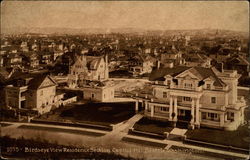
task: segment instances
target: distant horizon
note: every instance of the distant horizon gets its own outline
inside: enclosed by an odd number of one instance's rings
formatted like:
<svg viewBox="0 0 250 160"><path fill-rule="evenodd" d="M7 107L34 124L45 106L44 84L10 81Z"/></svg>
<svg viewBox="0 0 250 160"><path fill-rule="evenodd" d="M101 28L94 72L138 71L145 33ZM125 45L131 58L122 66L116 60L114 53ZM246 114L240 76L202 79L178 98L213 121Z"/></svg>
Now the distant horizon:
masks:
<svg viewBox="0 0 250 160"><path fill-rule="evenodd" d="M177 2L169 1L144 1L146 2L138 1L75 1L71 2L67 1L3 1L1 4L1 32L4 33L9 31L16 32L23 28L30 29L39 28L43 29L47 28L72 29L78 30L91 29L119 29L126 28L148 30L190 30L209 29L228 30L249 33L249 8L247 1L175 1Z"/></svg>
<svg viewBox="0 0 250 160"><path fill-rule="evenodd" d="M106 33L104 34L111 33L121 33L125 31L112 31L115 30L125 30L125 29L130 30L132 31L126 31L127 33L142 32L159 31L163 32L168 31L190 31L207 30L211 30L226 31L244 33L248 33L247 31L233 30L228 29L212 28L203 28L185 29L145 29L133 27L109 28L78 28L60 27L29 27L31 28L23 27L17 27L15 28L19 28L19 30L15 32L15 33L12 31L8 33L3 33L3 32L0 34L26 34L30 33L37 34L56 34L54 33L63 34L71 34L66 32L70 32L69 29L72 32L78 30L76 31L81 31L79 34L96 32L101 33ZM44 33L47 31L42 31L46 29L59 29L59 32L58 30L56 31L50 30L50 33ZM62 29L69 30L64 33L63 33ZM84 32L84 30L91 30L88 32ZM20 30L21 29L20 28L24 29L28 29L26 31L24 30ZM37 29L36 31L32 31L32 29ZM108 29L109 31L109 32L107 31Z"/></svg>

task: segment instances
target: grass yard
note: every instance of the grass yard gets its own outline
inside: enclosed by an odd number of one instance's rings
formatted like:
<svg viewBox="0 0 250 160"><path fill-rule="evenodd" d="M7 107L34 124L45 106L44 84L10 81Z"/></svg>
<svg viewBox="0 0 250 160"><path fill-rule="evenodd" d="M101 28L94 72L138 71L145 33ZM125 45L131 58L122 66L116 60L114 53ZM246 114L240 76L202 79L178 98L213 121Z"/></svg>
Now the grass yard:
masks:
<svg viewBox="0 0 250 160"><path fill-rule="evenodd" d="M129 119L130 118L134 115L135 115L134 102L128 102L130 103L125 102L127 103L91 103L79 105L75 105L71 108L64 110L61 112L59 117L63 119L68 120L80 122L87 122L97 124L105 125L116 124Z"/></svg>
<svg viewBox="0 0 250 160"><path fill-rule="evenodd" d="M169 127L171 126L170 122L166 122L155 120L148 119L147 117L144 117L141 119L137 122L136 122L134 126L133 126L135 130L140 131L153 133L158 134L163 134L164 132L168 132L172 131L173 127Z"/></svg>
<svg viewBox="0 0 250 160"><path fill-rule="evenodd" d="M235 147L247 149L249 148L249 135L248 126L246 125L239 127L238 130L234 131L225 131L213 129L209 129L203 128L192 130L188 130L186 133L187 138L190 139L195 140L212 143Z"/></svg>

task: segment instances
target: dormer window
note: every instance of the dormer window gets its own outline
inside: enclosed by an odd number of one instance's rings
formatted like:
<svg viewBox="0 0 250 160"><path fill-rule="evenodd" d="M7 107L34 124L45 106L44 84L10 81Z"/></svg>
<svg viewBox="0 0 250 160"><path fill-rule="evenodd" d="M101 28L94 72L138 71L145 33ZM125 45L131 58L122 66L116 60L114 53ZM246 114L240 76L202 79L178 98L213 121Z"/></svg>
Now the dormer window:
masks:
<svg viewBox="0 0 250 160"><path fill-rule="evenodd" d="M186 83L184 84L185 88L192 88L192 83Z"/></svg>

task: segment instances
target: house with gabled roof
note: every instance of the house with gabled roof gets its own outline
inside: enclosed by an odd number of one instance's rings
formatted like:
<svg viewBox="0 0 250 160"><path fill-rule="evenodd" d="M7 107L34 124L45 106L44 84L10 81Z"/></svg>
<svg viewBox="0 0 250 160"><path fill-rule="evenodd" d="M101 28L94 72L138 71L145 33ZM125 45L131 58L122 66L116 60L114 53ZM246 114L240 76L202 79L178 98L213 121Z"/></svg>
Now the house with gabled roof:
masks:
<svg viewBox="0 0 250 160"><path fill-rule="evenodd" d="M22 63L24 67L30 69L37 68L39 65L39 57L37 53L32 51L28 52L26 52L21 54L22 58Z"/></svg>
<svg viewBox="0 0 250 160"><path fill-rule="evenodd" d="M82 91L83 93L83 99L87 99L88 100L105 102L114 98L114 87L108 85L107 81L109 77L108 62L107 56L103 57L104 56L92 56L80 55L70 68L70 72L68 75L68 84L69 88L76 88Z"/></svg>
<svg viewBox="0 0 250 160"><path fill-rule="evenodd" d="M24 110L31 111L29 110L35 111L40 114L42 114L50 111L53 106L58 107L63 96L62 94L58 95L56 93L56 88L57 84L49 75L43 74L20 73L19 73L14 75L14 76L10 78L9 83L10 85L5 86L5 100L7 108L26 111Z"/></svg>
<svg viewBox="0 0 250 160"><path fill-rule="evenodd" d="M250 62L245 58L244 58L240 55L237 55L233 56L227 59L225 63L225 68L228 69L232 69L236 70L241 74L245 76L248 76L250 71Z"/></svg>
<svg viewBox="0 0 250 160"><path fill-rule="evenodd" d="M145 110L144 112L145 116L155 119L171 121L175 125L182 123L188 124L190 128L194 129L195 127L199 128L200 126L230 130L235 130L244 123L244 111L246 107L246 103L243 97L238 96L237 91L237 86L240 75L235 70L225 70L220 72L214 68L178 66L177 66L173 68L160 68L152 71L149 80L153 82L153 92L150 98L146 98L143 100L145 105Z"/></svg>
<svg viewBox="0 0 250 160"><path fill-rule="evenodd" d="M21 67L22 65L22 58L19 54L15 53L10 53L12 54L9 54L4 57L4 61L2 62L4 62L4 66L7 67Z"/></svg>
<svg viewBox="0 0 250 160"><path fill-rule="evenodd" d="M81 86L82 83L87 80L94 81L104 81L108 79L108 66L107 57L106 55L105 60L103 56L91 56L81 55L81 57L80 55L71 67L70 65L70 73L68 76L68 86L73 87L73 88Z"/></svg>
<svg viewBox="0 0 250 160"><path fill-rule="evenodd" d="M187 54L183 55L184 60L185 58L184 63L184 65L191 67L197 66L206 67L211 67L211 63L212 59L207 56L203 54L198 53L195 53L191 54Z"/></svg>
<svg viewBox="0 0 250 160"><path fill-rule="evenodd" d="M154 63L156 60L152 57L148 55L148 56L140 54L133 56L128 59L129 65L129 71L133 73L133 75L141 75L145 73L149 73L151 72L154 65Z"/></svg>

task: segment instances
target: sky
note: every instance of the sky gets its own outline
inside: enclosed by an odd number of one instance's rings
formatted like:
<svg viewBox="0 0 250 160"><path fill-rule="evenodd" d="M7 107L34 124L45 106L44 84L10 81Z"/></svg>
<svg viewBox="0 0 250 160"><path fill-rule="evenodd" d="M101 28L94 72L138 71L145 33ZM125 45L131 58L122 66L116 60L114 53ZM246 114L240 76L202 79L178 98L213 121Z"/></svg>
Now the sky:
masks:
<svg viewBox="0 0 250 160"><path fill-rule="evenodd" d="M67 1L15 1L5 1L1 3L1 28L16 27L39 27L43 28L48 27L71 28L128 28L159 29L163 30L180 29L201 29L205 28L218 29L225 29L249 32L249 3L245 1L180 1L175 2L171 1L155 1L157 2L148 1L144 2L140 1L75 1L71 2Z"/></svg>

